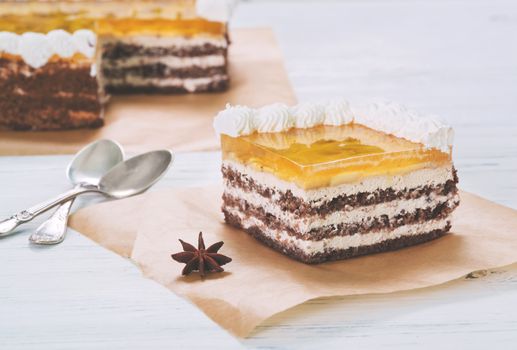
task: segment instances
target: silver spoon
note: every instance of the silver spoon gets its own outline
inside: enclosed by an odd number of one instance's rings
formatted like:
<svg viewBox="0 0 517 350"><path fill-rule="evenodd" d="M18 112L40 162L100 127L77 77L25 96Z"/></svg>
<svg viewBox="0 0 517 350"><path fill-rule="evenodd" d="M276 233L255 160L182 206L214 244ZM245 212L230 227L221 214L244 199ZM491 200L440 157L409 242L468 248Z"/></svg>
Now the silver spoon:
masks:
<svg viewBox="0 0 517 350"><path fill-rule="evenodd" d="M31 220L42 213L79 195L90 192L96 192L115 199L121 199L141 193L145 191L165 175L173 161L173 153L167 150L159 150L150 152L134 157L116 165L102 177L97 186L86 186L79 188L75 188L64 193L57 197L20 212L5 220L0 222L0 237L12 233L16 227Z"/></svg>
<svg viewBox="0 0 517 350"><path fill-rule="evenodd" d="M119 163L123 161L124 156L122 148L118 143L110 140L99 140L88 145L79 151L67 168L67 176L71 183L77 187L97 185L102 176ZM74 199L73 199L61 204L51 217L41 224L35 232L29 237L29 241L34 244L49 245L61 243L65 237L67 229L68 218Z"/></svg>

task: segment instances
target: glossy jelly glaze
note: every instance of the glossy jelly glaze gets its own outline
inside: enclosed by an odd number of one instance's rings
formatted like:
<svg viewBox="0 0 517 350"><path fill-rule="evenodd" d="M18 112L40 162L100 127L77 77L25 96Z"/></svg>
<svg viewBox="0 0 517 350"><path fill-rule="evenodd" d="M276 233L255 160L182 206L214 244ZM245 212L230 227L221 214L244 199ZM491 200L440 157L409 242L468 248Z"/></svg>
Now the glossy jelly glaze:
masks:
<svg viewBox="0 0 517 350"><path fill-rule="evenodd" d="M22 34L26 32L48 33L53 30L61 29L71 33L80 29L86 29L95 30L98 34L125 35L144 32L144 33L176 35L194 35L202 33L217 35L223 35L226 31L226 23L209 21L196 16L195 1L191 0L173 1L157 0L139 1L131 2L118 0L106 1L84 0L80 1L56 1L52 2L30 1L19 2L11 1L0 2L0 31Z"/></svg>
<svg viewBox="0 0 517 350"><path fill-rule="evenodd" d="M421 144L412 142L365 127L354 123L340 126L319 126L307 129L291 129L285 132L275 133L255 133L247 136L235 137L221 135L223 155L224 160L236 162L249 166L255 170L268 172L283 180L295 183L299 188L308 189L358 182L366 177L401 174L420 169L447 165L451 164L451 152L445 152L435 149L426 148Z"/></svg>

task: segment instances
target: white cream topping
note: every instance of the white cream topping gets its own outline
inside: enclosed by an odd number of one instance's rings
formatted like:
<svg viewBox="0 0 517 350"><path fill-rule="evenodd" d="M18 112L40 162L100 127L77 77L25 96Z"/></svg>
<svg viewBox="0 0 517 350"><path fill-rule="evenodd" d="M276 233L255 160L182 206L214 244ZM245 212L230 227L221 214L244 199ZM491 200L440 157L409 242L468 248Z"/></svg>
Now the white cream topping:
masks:
<svg viewBox="0 0 517 350"><path fill-rule="evenodd" d="M290 110L291 115L294 120L294 126L297 128L310 128L317 125L321 125L325 119L325 105L318 103L303 103L292 107Z"/></svg>
<svg viewBox="0 0 517 350"><path fill-rule="evenodd" d="M228 22L235 7L236 7L238 0L196 0L196 11L197 15L211 21L224 22Z"/></svg>
<svg viewBox="0 0 517 350"><path fill-rule="evenodd" d="M223 133L233 137L236 137L240 135L246 135L252 133L255 128L253 124L257 110L244 106L233 106L227 105L226 109L218 114L218 116L214 122L214 127L219 130L223 130Z"/></svg>
<svg viewBox="0 0 517 350"><path fill-rule="evenodd" d="M435 168L427 168L410 172L406 174L368 177L361 181L356 183L348 183L332 186L306 190L297 187L294 183L279 179L271 173L263 171L259 171L252 168L236 162L225 160L223 166L228 167L242 174L246 174L261 186L274 189L277 193L273 196L272 200L277 200L280 192L292 191L293 195L307 202L310 202L312 207L317 207L341 195L353 195L360 192L372 192L376 190L381 190L389 188L398 191L408 188L416 188L422 186L434 186L442 184L449 180L453 180L453 172L451 166Z"/></svg>
<svg viewBox="0 0 517 350"><path fill-rule="evenodd" d="M426 147L448 151L453 142L454 133L452 128L432 116L427 116L408 109L398 104L390 102L378 102L361 105L352 106L345 100L337 100L325 103L305 103L294 106L289 109L290 117L294 119L294 128L308 128L318 125L343 125L351 123L357 123L376 130L422 144ZM263 124L260 131L256 126L250 130L246 129L244 133L232 128L233 107L227 104L227 109L219 113L215 118L214 126L217 134L225 134L235 137L246 135L255 132L276 132L276 124L271 121L267 124L275 126L268 130ZM262 116L263 119L275 118L276 113L269 116ZM255 115L259 111L253 110L249 115ZM224 121L218 120L224 114ZM236 114L236 118L242 118Z"/></svg>
<svg viewBox="0 0 517 350"><path fill-rule="evenodd" d="M253 119L252 124L258 132L278 132L287 130L293 127L293 121L291 117L290 119L289 107L284 104L277 103L271 105L265 106L259 109L258 109L257 113L253 114Z"/></svg>
<svg viewBox="0 0 517 350"><path fill-rule="evenodd" d="M260 220L252 216L247 216L243 213L237 210L231 208L227 210L232 214L239 217L244 228L245 229L255 226L259 227L263 233L273 240L281 243L286 246L292 246L302 250L309 255L320 253L329 250L342 250L354 247L368 246L380 243L384 241L402 237L422 234L437 230L442 230L448 225L449 218L427 221L421 223L401 226L394 229L391 229L368 233L360 233L348 236L337 236L317 241L305 240L297 238L282 230L274 230L268 227Z"/></svg>
<svg viewBox="0 0 517 350"><path fill-rule="evenodd" d="M96 35L92 31L86 30L79 30L72 34L62 30L55 30L45 34L29 32L19 35L7 32L0 32L0 53L5 52L9 54L21 56L25 63L34 68L39 68L45 65L52 56L56 55L64 58L68 58L79 52L89 58L94 56Z"/></svg>
<svg viewBox="0 0 517 350"><path fill-rule="evenodd" d="M354 119L353 113L352 113L349 102L343 99L336 99L328 102L325 107L325 115L324 124L327 125L336 126L343 125L351 123Z"/></svg>
<svg viewBox="0 0 517 350"><path fill-rule="evenodd" d="M34 68L39 68L45 65L52 56L53 54L52 46L45 35L38 33L25 33L21 36L18 47L19 52L18 53L23 59L25 63Z"/></svg>
<svg viewBox="0 0 517 350"><path fill-rule="evenodd" d="M19 35L9 32L0 32L0 53L4 52L10 54L14 55L18 54L19 50L18 51L19 41Z"/></svg>
<svg viewBox="0 0 517 350"><path fill-rule="evenodd" d="M377 130L416 142L422 143L429 148L435 148L447 151L449 147L453 145L454 131L450 126L443 123L435 116L421 114L402 105L392 102L383 101L366 104L358 105L353 108L354 121L376 130Z"/></svg>
<svg viewBox="0 0 517 350"><path fill-rule="evenodd" d="M91 77L95 77L97 74L97 67L95 63L93 63L92 65L91 63L90 71L90 75Z"/></svg>
<svg viewBox="0 0 517 350"><path fill-rule="evenodd" d="M52 30L47 35L47 40L51 48L53 48L55 54L59 56L64 58L68 58L72 57L77 50L74 40L73 36L69 33L63 30Z"/></svg>
<svg viewBox="0 0 517 350"><path fill-rule="evenodd" d="M95 53L97 38L94 32L90 30L82 29L74 32L73 37L75 45L77 51L89 58L93 57Z"/></svg>

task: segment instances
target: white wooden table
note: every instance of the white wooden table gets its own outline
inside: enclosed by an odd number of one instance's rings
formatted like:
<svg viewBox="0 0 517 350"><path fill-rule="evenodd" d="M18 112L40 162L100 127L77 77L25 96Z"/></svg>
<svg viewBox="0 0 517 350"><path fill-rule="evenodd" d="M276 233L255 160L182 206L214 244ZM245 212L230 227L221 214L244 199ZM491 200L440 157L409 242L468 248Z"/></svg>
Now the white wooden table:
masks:
<svg viewBox="0 0 517 350"><path fill-rule="evenodd" d="M16 235L0 240L0 349L83 349L196 348L231 349L244 347L270 349L337 348L474 348L515 349L517 342L517 267L506 267L494 272L419 291L311 301L275 317L259 328L250 339L239 340L226 333L194 307L157 284L142 278L132 263L106 251L74 231L60 246L39 248L27 245L28 234L41 220ZM353 97L380 96L406 103L418 109L437 113L450 121L457 130L455 156L462 188L517 209L517 4L513 1L483 0L473 1L400 1L327 2L259 1L243 3L235 16L234 26L273 26L285 55L288 71L300 99L340 95ZM0 158L0 217L4 216L68 188L64 173L69 156ZM173 170L157 187L204 185L220 180L218 153L179 154Z"/></svg>

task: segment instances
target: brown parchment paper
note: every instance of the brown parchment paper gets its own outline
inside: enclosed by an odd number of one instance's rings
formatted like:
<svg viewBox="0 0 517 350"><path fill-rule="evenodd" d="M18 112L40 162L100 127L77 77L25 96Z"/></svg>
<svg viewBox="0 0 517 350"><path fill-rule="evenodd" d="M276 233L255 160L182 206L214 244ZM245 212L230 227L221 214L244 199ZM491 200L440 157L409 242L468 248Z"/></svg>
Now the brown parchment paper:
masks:
<svg viewBox="0 0 517 350"><path fill-rule="evenodd" d="M74 153L88 143L101 138L114 139L121 143L129 153L137 153L160 148L174 149L176 151L201 151L218 149L220 145L212 128L212 119L227 103L257 106L275 102L295 103L295 96L284 67L282 55L277 45L274 35L270 29L236 29L231 32L232 43L229 50L230 89L226 92L202 94L149 96L141 95L113 96L106 108L106 125L100 129L51 132L18 132L6 131L0 132L0 155L22 155L67 154Z"/></svg>
<svg viewBox="0 0 517 350"><path fill-rule="evenodd" d="M220 189L216 187L169 189L126 200L99 204L79 211L71 217L71 227L121 255L130 257L141 269L144 276L154 280L195 304L213 320L237 336L245 337L260 323L275 314L311 299L322 297L394 292L431 286L459 278L473 271L504 266L517 262L517 211L488 201L468 193L461 193L461 204L454 216L452 233L435 241L397 251L317 265L306 265L292 260L260 244L245 233L222 224ZM169 254L181 251L178 237L195 244L199 230L203 232L207 245L223 239L225 243L220 252L233 258L232 262L225 266L225 273L211 275L203 281L195 274L183 278L180 274L184 265L172 261Z"/></svg>

